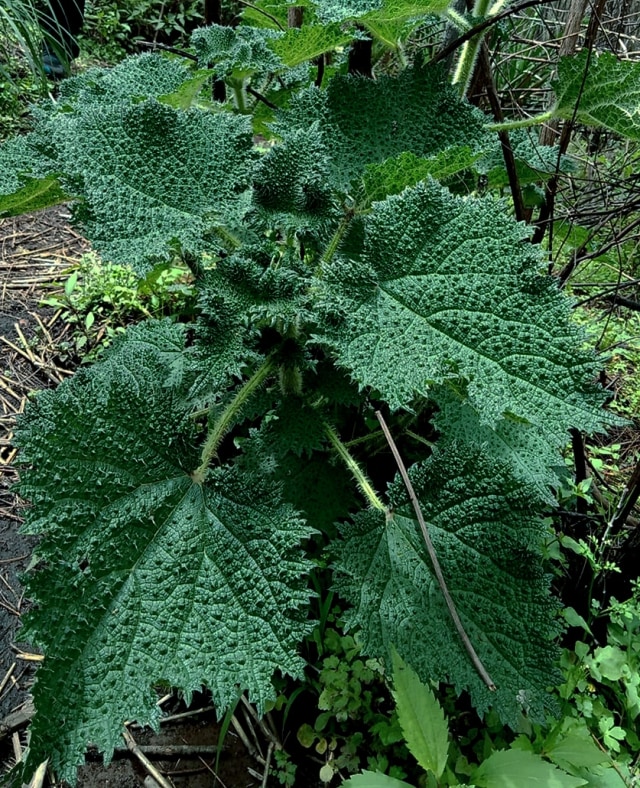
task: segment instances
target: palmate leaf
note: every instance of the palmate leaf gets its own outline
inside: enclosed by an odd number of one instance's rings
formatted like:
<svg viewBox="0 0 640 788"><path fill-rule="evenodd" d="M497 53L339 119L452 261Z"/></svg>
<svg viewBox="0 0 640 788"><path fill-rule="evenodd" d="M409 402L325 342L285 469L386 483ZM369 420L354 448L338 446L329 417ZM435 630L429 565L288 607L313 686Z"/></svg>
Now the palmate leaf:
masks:
<svg viewBox="0 0 640 788"><path fill-rule="evenodd" d="M449 383L461 391L478 414L480 423L494 425L504 417L519 419L537 426L554 446L563 443L568 426L589 430L598 429L603 417L598 407L603 397L589 381L595 368L591 354L580 349L581 332L569 321L569 305L552 280L539 274L539 254L526 240L526 230L506 216L498 201L457 198L432 181L376 204L364 219L364 249L358 257L338 257L326 269L323 281L325 329L317 335L336 352L337 359L359 384L376 388L392 408L409 407L415 394L425 395L430 387Z"/></svg>
<svg viewBox="0 0 640 788"><path fill-rule="evenodd" d="M584 50L577 55L561 58L558 64L558 78L552 84L557 100L552 112L554 116L570 120L574 118L579 122L587 125L602 126L631 139L640 140L640 63L619 60L611 53L591 54Z"/></svg>
<svg viewBox="0 0 640 788"><path fill-rule="evenodd" d="M290 28L285 31L282 36L268 41L268 45L287 67L294 67L318 57L322 54L344 47L353 40L353 33L346 30L339 24L315 25L305 25L301 28Z"/></svg>
<svg viewBox="0 0 640 788"><path fill-rule="evenodd" d="M542 720L554 703L546 689L556 681L554 607L542 564L540 546L543 529L527 487L513 477L509 467L476 448L450 446L410 472L443 573L466 632L498 689L492 693L477 673L455 629L433 572L420 529L403 491L397 485L391 493L394 509L387 519L378 511L364 511L342 528L344 543L337 549L335 589L354 607L346 616L349 627L361 627L364 653L388 656L392 645L425 683L431 680L451 682L459 693L467 689L478 714L493 706L505 723L513 726L523 707L535 719Z"/></svg>
<svg viewBox="0 0 640 788"><path fill-rule="evenodd" d="M234 469L218 469L200 486L189 476L200 460L179 387L165 386L169 371L163 354L167 336L154 349L149 330L145 342L121 343L105 362L80 372L54 392L43 392L23 417L19 435L23 464L20 492L34 503L27 516L28 531L43 534L38 550L41 566L29 579L28 592L34 603L23 633L47 655L33 691L37 712L32 725L28 770L49 756L53 769L72 783L87 744L93 742L110 757L127 718L154 725L159 715L153 684L176 686L187 695L204 685L210 689L219 714L246 688L260 708L274 694L270 679L276 669L299 677L304 663L296 653L297 642L311 629L306 613L310 596L303 576L309 568L299 546L310 530L262 479L239 478Z"/></svg>

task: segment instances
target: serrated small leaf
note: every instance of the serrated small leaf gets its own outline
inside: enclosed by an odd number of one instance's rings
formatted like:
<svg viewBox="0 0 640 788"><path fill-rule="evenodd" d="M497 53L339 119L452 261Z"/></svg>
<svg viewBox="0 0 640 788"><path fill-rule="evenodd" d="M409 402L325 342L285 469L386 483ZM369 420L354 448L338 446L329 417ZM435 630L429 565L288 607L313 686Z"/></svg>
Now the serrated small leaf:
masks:
<svg viewBox="0 0 640 788"><path fill-rule="evenodd" d="M394 648L392 652L393 668L393 691L399 723L402 729L408 749L425 771L431 772L439 779L446 766L449 748L449 729L442 709L429 686L421 681L411 667L404 662Z"/></svg>
<svg viewBox="0 0 640 788"><path fill-rule="evenodd" d="M488 759L483 762L473 775L474 782L481 788L541 788L577 788L583 785L588 785L587 780L567 774L536 754L518 749L496 751Z"/></svg>
<svg viewBox="0 0 640 788"><path fill-rule="evenodd" d="M196 51L200 65L206 68L211 67L219 78L230 76L244 78L254 73L263 73L276 72L284 68L284 63L267 44L282 37L283 32L262 28L255 28L243 25L235 27L214 24L197 30L192 34L191 42Z"/></svg>
<svg viewBox="0 0 640 788"><path fill-rule="evenodd" d="M585 50L579 54L561 58L558 64L558 75L552 86L556 96L556 103L553 112L554 116L593 126L602 126L631 139L640 140L640 63L631 61L620 61L612 52L592 53Z"/></svg>

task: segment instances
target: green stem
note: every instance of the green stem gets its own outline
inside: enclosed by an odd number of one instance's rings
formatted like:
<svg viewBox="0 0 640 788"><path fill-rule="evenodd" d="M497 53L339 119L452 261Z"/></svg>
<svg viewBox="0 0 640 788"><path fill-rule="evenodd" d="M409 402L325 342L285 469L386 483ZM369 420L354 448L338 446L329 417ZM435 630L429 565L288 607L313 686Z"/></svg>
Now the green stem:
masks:
<svg viewBox="0 0 640 788"><path fill-rule="evenodd" d="M191 475L195 483L202 484L210 464L222 440L236 417L251 395L255 392L274 369L273 361L268 357L254 374L242 387L209 432L201 454L201 464Z"/></svg>
<svg viewBox="0 0 640 788"><path fill-rule="evenodd" d="M346 215L343 219L330 241L322 257L322 262L330 262L334 255L351 221L352 217L351 215Z"/></svg>
<svg viewBox="0 0 640 788"><path fill-rule="evenodd" d="M452 8L449 8L444 15L447 20L460 32L466 32L471 29L471 24L467 19Z"/></svg>
<svg viewBox="0 0 640 788"><path fill-rule="evenodd" d="M465 96L472 78L480 49L483 40L486 32L482 31L464 43L460 55L452 82L457 85L460 97ZM476 0L473 12L474 17L479 18L485 17L489 8L490 0Z"/></svg>
<svg viewBox="0 0 640 788"><path fill-rule="evenodd" d="M352 473L358 486L364 495L373 507L381 511L385 512L386 508L377 495L371 484L357 463L348 451L334 430L326 423L324 427L326 434L336 451Z"/></svg>
<svg viewBox="0 0 640 788"><path fill-rule="evenodd" d="M498 132L503 131L509 131L514 129L525 128L548 122L554 118L553 110L546 111L547 112L528 118L512 121L506 121L502 123L487 124L484 128L489 131L494 131Z"/></svg>
<svg viewBox="0 0 640 788"><path fill-rule="evenodd" d="M229 83L233 91L238 111L241 114L247 114L247 109L244 88L244 82L242 79L232 78Z"/></svg>

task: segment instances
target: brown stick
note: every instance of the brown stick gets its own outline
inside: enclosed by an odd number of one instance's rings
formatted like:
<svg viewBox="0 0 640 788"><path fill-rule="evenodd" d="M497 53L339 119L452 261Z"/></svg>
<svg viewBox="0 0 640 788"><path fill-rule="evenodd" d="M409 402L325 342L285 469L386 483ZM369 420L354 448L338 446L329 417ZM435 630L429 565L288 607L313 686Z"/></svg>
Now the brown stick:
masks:
<svg viewBox="0 0 640 788"><path fill-rule="evenodd" d="M445 600L450 616L468 654L475 668L489 689L494 692L497 688L477 654L465 630L445 581L439 561L432 543L422 511L414 489L394 440L380 411L376 411L376 415L389 445L408 493L419 523L436 578ZM389 512L388 517L392 516Z"/></svg>
<svg viewBox="0 0 640 788"><path fill-rule="evenodd" d="M133 738L129 731L125 728L122 734L128 748L131 752L140 762L144 768L158 783L163 788L174 788L173 783L165 778L143 753Z"/></svg>

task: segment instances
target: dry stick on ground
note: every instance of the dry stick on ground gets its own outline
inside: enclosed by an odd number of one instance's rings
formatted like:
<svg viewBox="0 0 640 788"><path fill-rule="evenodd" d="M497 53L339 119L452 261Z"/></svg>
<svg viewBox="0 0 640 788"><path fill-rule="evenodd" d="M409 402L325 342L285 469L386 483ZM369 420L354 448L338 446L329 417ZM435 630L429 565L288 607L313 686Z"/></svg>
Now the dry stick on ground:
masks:
<svg viewBox="0 0 640 788"><path fill-rule="evenodd" d="M141 750L133 738L130 732L125 728L122 734L128 748L131 752L140 762L145 769L159 784L163 788L175 788L172 782L166 779L159 771L149 760Z"/></svg>
<svg viewBox="0 0 640 788"><path fill-rule="evenodd" d="M376 411L376 416L382 428L399 470L417 517L438 584L443 594L446 604L455 627L474 666L490 691L498 689L477 654L464 628L444 578L439 561L432 543L422 511L414 489L394 440L380 411ZM388 511L387 517L391 516Z"/></svg>

